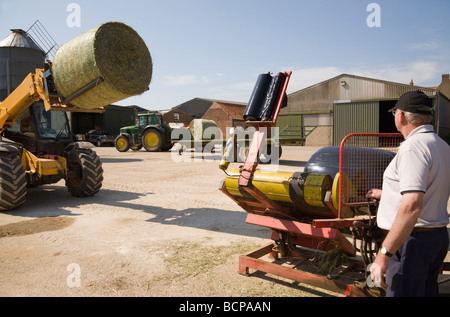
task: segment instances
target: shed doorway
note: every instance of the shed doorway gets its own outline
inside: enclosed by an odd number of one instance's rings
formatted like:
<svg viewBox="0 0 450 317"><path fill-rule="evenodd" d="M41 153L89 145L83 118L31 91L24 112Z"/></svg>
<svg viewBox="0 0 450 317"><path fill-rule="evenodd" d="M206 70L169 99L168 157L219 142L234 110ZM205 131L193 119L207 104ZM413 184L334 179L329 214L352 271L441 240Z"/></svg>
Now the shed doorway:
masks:
<svg viewBox="0 0 450 317"><path fill-rule="evenodd" d="M396 104L398 100L385 100L383 101L379 101L379 133L398 133L397 128L396 129L394 118L389 110L393 108Z"/></svg>

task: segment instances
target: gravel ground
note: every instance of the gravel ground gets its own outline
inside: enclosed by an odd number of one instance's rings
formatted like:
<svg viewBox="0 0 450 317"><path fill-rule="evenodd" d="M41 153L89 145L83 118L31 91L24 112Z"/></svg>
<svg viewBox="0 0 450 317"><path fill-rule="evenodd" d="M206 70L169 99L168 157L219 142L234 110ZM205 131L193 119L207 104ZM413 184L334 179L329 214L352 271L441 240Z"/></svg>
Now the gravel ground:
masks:
<svg viewBox="0 0 450 317"><path fill-rule="evenodd" d="M169 152L162 153L134 152L120 153L111 147L95 148L101 158L104 170L104 183L101 191L92 198L74 198L66 191L65 182L29 189L26 204L14 211L0 213L0 296L5 297L259 297L321 297L338 295L288 280L257 272L247 276L238 275L238 256L270 243L270 230L245 223L246 213L218 189L225 175L218 167L219 156L209 155L203 159L197 154L186 152L181 155ZM284 147L280 171L302 171L305 163L318 148L310 147Z"/></svg>

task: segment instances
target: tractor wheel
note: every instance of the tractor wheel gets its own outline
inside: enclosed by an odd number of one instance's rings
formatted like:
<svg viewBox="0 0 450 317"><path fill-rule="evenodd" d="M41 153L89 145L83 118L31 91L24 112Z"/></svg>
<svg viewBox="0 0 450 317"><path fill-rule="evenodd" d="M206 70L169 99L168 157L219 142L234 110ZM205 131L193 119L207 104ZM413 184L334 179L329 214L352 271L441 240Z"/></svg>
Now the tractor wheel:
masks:
<svg viewBox="0 0 450 317"><path fill-rule="evenodd" d="M27 191L26 187L27 185L26 175L19 152L14 151L9 152L4 152L0 153L0 210L7 211L14 209L20 206L25 202Z"/></svg>
<svg viewBox="0 0 450 317"><path fill-rule="evenodd" d="M152 152L156 152L161 150L161 147L163 143L162 137L159 131L158 131L154 129L150 129L145 132L142 137L142 143L146 151Z"/></svg>
<svg viewBox="0 0 450 317"><path fill-rule="evenodd" d="M173 145L171 144L169 145L168 145L164 147L163 147L161 151L168 152L166 151L170 151L173 147Z"/></svg>
<svg viewBox="0 0 450 317"><path fill-rule="evenodd" d="M119 135L115 140L115 145L116 149L120 152L126 152L130 149L131 145L129 138L123 135Z"/></svg>
<svg viewBox="0 0 450 317"><path fill-rule="evenodd" d="M84 150L73 150L68 155L67 161L68 167L68 174L66 180L66 185L69 191L73 196L80 197L87 197L95 195L99 191L102 186L103 174L102 164L100 159L94 151Z"/></svg>

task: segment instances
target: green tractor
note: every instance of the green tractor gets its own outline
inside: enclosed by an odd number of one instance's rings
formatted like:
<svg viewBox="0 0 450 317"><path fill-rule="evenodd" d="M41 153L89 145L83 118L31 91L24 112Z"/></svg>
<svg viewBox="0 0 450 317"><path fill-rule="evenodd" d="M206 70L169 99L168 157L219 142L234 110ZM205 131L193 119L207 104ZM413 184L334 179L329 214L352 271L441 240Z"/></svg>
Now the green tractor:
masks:
<svg viewBox="0 0 450 317"><path fill-rule="evenodd" d="M138 125L124 127L120 129L120 133L115 140L115 147L120 152L127 152L130 148L134 151L139 151L143 146L146 151L152 152L163 151L169 151L172 147L171 132L171 128L164 124L162 115L159 113L143 113L138 115Z"/></svg>

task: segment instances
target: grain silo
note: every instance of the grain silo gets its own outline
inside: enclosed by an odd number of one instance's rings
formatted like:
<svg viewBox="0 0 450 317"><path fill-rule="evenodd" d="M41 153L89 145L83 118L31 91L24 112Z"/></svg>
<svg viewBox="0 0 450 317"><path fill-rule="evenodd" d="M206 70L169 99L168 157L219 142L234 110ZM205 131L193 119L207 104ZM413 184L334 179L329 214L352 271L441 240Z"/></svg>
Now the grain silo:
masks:
<svg viewBox="0 0 450 317"><path fill-rule="evenodd" d="M33 40L24 30L18 29L11 29L12 33L1 41L0 42L0 101L4 100L24 79L30 72L35 72L35 68L43 68L44 66L46 54Z"/></svg>

